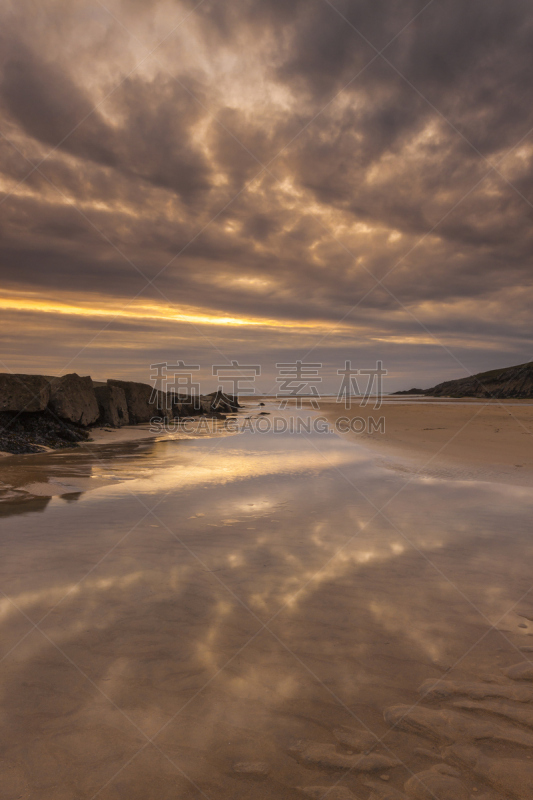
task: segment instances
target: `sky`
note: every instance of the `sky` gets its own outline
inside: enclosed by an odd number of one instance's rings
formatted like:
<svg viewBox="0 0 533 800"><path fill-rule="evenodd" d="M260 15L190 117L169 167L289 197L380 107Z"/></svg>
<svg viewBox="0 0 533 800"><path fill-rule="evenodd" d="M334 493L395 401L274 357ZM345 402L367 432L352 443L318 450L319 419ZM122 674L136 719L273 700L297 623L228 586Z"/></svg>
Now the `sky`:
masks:
<svg viewBox="0 0 533 800"><path fill-rule="evenodd" d="M0 11L0 370L49 374L77 373L149 381L153 363L197 364L206 387L213 382L212 367L234 362L262 367L254 385L258 391L275 392L280 363L319 363L323 391L336 391L346 360L356 370L384 362L386 390L431 386L443 380L532 360L533 20L530 0L290 0L3 0Z"/></svg>

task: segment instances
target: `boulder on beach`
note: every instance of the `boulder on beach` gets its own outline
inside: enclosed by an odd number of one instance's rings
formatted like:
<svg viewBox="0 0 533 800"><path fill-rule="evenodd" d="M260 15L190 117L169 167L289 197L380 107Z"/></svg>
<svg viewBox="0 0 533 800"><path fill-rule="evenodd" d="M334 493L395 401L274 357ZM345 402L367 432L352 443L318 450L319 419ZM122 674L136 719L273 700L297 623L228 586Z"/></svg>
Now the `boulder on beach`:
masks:
<svg viewBox="0 0 533 800"><path fill-rule="evenodd" d="M45 410L50 399L51 389L50 382L43 376L6 373L0 373L0 411L13 412L33 412Z"/></svg>
<svg viewBox="0 0 533 800"><path fill-rule="evenodd" d="M158 415L158 404L150 401L153 397L153 388L149 385L137 382L109 379L107 383L111 386L117 387L123 390L125 395L130 424L138 424L148 422L154 417Z"/></svg>
<svg viewBox="0 0 533 800"><path fill-rule="evenodd" d="M100 422L112 427L119 427L129 424L129 416L125 392L121 387L104 384L99 386L95 386L95 393L98 404L100 415Z"/></svg>
<svg viewBox="0 0 533 800"><path fill-rule="evenodd" d="M213 403L213 398L209 397L200 396L200 413L205 414L210 414L214 410Z"/></svg>
<svg viewBox="0 0 533 800"><path fill-rule="evenodd" d="M171 403L172 412L174 417L179 418L194 416L203 413L201 405L201 397L171 392L170 391L169 396Z"/></svg>
<svg viewBox="0 0 533 800"><path fill-rule="evenodd" d="M227 394L220 390L218 390L205 396L210 399L212 404L212 410L215 411L229 412L236 411L241 407L236 396Z"/></svg>
<svg viewBox="0 0 533 800"><path fill-rule="evenodd" d="M97 421L100 413L91 377L81 377L75 373L71 373L58 378L52 378L50 382L51 392L49 403L49 408L59 418L85 427Z"/></svg>

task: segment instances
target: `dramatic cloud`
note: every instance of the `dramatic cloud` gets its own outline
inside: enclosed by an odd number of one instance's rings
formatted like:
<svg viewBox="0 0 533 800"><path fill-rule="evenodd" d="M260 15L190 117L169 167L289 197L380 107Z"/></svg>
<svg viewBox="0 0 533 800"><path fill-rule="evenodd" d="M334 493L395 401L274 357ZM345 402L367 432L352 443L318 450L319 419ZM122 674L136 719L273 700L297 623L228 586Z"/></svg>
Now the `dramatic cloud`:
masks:
<svg viewBox="0 0 533 800"><path fill-rule="evenodd" d="M109 2L7 0L2 9L0 76L0 248L3 280L0 295L3 368L40 372L81 371L100 377L113 373L147 378L150 362L178 357L200 359L206 372L215 358L255 358L265 369L264 391L271 387L276 359L320 358L333 376L346 358L384 361L392 374L390 389L533 358L531 326L533 231L533 129L532 76L533 20L528 2L436 0L244 0L240 3L120 0Z"/></svg>

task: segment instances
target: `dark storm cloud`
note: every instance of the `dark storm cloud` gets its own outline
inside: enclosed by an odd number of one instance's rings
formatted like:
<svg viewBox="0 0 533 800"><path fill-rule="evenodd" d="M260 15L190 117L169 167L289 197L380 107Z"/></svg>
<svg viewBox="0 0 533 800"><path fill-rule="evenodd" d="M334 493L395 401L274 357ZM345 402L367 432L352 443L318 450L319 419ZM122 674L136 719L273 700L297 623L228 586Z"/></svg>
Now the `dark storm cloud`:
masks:
<svg viewBox="0 0 533 800"><path fill-rule="evenodd" d="M30 52L21 42L11 44L12 53L5 62L0 90L5 109L28 135L53 147L59 146L83 158L87 158L109 166L117 166L117 159L113 152L113 133L105 123L89 98L76 86L59 66L47 63L35 52ZM83 119L83 125L78 132L74 130Z"/></svg>
<svg viewBox="0 0 533 800"><path fill-rule="evenodd" d="M167 74L147 82L133 76L125 80L114 93L112 103L122 122L120 128L107 123L88 95L70 79L63 69L40 58L23 46L17 46L4 65L0 94L6 111L28 135L54 148L58 148L86 160L147 180L155 185L173 190L184 199L190 199L198 192L209 188L209 166L190 139L189 130L198 119L201 110L197 101ZM202 94L195 86L195 95Z"/></svg>
<svg viewBox="0 0 533 800"><path fill-rule="evenodd" d="M116 19L100 7L49 0L49 8L34 15L29 1L14 5L4 19L0 98L4 121L0 166L5 185L0 220L4 285L11 291L43 291L127 301L140 292L147 301L252 319L334 322L348 313L358 337L426 335L415 316L443 337L486 337L489 342L515 340L519 349L531 334L524 308L531 299L532 268L533 136L532 70L533 20L528 2L436 0L366 0L246 1L236 4L206 1L149 56L143 42L152 49L193 7L192 3L118 1L108 6ZM234 335L258 344L257 332L240 329ZM24 177L54 147L41 168ZM376 287L374 276L385 278L387 288Z"/></svg>

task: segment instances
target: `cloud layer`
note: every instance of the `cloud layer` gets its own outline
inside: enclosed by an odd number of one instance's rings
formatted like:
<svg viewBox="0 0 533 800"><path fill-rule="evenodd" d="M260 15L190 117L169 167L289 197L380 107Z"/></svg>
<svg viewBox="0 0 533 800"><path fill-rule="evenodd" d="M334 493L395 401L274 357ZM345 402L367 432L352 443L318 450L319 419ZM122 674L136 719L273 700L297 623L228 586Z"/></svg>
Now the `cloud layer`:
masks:
<svg viewBox="0 0 533 800"><path fill-rule="evenodd" d="M267 371L277 358L319 357L331 365L349 356L388 360L399 385L414 383L533 358L530 320L533 186L532 20L526 0L506 6L494 1L350 0L245 0L238 4L114 0L110 3L50 0L44 5L24 0L3 5L0 92L0 215L3 323L0 332L6 367L30 371L71 369L144 376L151 360L183 355L205 359L255 355Z"/></svg>

